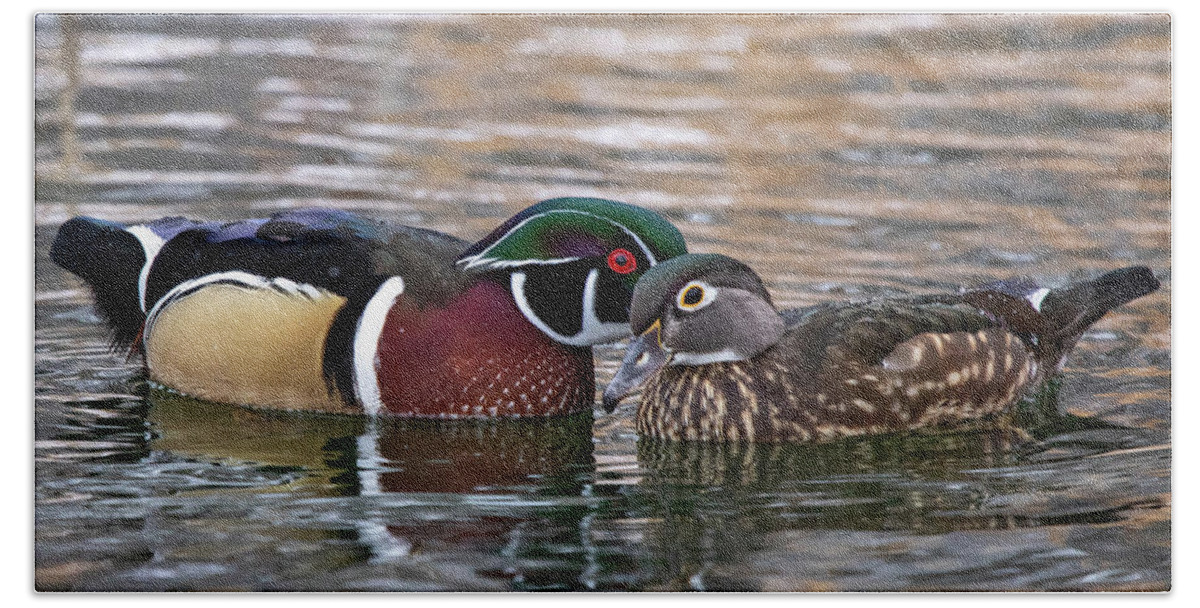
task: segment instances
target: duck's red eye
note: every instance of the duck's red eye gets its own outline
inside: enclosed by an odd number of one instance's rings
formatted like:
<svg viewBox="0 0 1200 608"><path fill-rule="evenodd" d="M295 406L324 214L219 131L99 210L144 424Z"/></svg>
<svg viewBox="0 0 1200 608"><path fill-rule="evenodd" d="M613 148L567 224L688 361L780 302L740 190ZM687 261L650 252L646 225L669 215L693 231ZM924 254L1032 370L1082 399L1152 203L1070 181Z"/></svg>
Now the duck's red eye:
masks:
<svg viewBox="0 0 1200 608"><path fill-rule="evenodd" d="M615 272L622 274L627 274L634 271L637 266L637 262L633 255L627 250L619 248L612 251L607 258L608 266Z"/></svg>

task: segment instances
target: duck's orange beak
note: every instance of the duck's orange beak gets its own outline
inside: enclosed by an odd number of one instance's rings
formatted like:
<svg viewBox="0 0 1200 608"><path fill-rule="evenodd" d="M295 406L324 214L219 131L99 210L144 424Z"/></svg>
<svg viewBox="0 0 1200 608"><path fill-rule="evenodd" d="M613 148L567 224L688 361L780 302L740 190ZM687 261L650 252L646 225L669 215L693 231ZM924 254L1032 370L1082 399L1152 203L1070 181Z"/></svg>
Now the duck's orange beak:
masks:
<svg viewBox="0 0 1200 608"><path fill-rule="evenodd" d="M629 344L620 368L603 393L602 405L606 413L611 413L623 398L642 384L668 361L670 354L662 345L661 334L661 320L658 320Z"/></svg>

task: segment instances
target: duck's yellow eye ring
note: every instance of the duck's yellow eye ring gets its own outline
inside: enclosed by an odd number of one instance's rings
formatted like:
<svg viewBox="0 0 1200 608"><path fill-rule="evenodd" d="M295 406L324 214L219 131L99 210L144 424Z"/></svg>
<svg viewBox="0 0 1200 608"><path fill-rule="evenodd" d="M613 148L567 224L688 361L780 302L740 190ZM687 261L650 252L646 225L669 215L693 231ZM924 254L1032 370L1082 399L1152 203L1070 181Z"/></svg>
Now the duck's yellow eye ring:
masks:
<svg viewBox="0 0 1200 608"><path fill-rule="evenodd" d="M710 303L715 296L716 289L711 286L698 281L694 281L684 286L677 294L677 305L679 309L687 311L695 310L703 307Z"/></svg>

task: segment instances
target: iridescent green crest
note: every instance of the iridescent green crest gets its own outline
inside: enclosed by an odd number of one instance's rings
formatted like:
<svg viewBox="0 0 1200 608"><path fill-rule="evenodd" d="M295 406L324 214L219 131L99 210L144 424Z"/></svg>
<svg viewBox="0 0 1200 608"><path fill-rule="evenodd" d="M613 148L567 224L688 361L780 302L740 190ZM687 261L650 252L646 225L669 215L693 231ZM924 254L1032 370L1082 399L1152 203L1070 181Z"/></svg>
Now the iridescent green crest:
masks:
<svg viewBox="0 0 1200 608"><path fill-rule="evenodd" d="M687 252L681 233L669 222L655 212L628 204L599 198L569 197L547 200L532 206L515 215L483 239L469 247L456 262L464 269L484 270L528 265L564 263L595 256L606 256L615 249L624 248L652 264Z"/></svg>

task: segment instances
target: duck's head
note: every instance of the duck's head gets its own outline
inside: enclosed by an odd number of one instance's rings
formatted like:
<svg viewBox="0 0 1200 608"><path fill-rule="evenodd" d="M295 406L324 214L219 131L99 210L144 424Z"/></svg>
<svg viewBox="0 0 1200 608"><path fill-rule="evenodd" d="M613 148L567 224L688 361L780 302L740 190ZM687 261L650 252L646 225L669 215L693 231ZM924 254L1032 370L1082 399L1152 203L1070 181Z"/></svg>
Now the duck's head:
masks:
<svg viewBox="0 0 1200 608"><path fill-rule="evenodd" d="M515 304L527 319L549 337L567 345L586 346L615 341L630 335L629 313L632 294L638 279L655 265L686 252L685 242L677 228L655 212L624 203L598 198L569 197L547 200L523 210L467 249L457 260L458 267L466 272L494 274L508 285Z"/></svg>
<svg viewBox="0 0 1200 608"><path fill-rule="evenodd" d="M676 257L653 268L643 276L634 290L630 321L632 332L636 337L629 346L619 371L604 392L603 406L610 413L622 398L640 385L665 365L697 365L750 359L777 343L784 331L784 324L759 276L745 264L726 256L714 254L691 254Z"/></svg>

